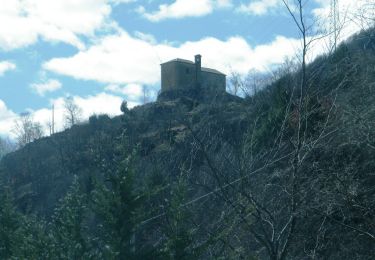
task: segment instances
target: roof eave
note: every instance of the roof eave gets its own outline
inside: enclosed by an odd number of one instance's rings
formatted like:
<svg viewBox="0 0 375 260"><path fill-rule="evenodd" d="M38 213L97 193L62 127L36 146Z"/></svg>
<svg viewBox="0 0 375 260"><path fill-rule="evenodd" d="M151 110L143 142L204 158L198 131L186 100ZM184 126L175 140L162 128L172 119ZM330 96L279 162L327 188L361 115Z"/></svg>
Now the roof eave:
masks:
<svg viewBox="0 0 375 260"><path fill-rule="evenodd" d="M191 61L187 60L179 59L174 59L170 60L166 62L159 64L161 65L173 62L184 63L194 65L195 63Z"/></svg>

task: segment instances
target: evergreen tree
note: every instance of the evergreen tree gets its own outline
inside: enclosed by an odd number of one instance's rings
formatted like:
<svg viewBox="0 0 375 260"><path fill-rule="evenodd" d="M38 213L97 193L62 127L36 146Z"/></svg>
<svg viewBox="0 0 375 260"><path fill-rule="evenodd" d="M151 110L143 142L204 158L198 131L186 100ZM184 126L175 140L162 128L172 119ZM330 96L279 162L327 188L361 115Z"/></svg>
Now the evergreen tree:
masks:
<svg viewBox="0 0 375 260"><path fill-rule="evenodd" d="M50 249L51 253L51 257L61 259L82 259L87 251L87 236L85 224L85 216L87 211L86 200L80 189L78 178L75 177L71 187L64 198L60 202L60 206L56 209L52 218L50 235L51 241Z"/></svg>
<svg viewBox="0 0 375 260"><path fill-rule="evenodd" d="M131 155L120 163L119 169L114 172L107 174L107 185L99 184L93 192L93 208L98 218L99 224L99 233L102 241L103 257L111 259L134 259L138 258L138 253L136 249L135 238L135 232L137 224L139 221L139 211L142 204L141 201L142 196L134 188L134 174L131 165Z"/></svg>
<svg viewBox="0 0 375 260"><path fill-rule="evenodd" d="M22 242L20 234L21 222L21 216L16 210L14 206L12 197L8 189L0 184L0 245L0 259L8 259L15 255L18 249L18 245Z"/></svg>
<svg viewBox="0 0 375 260"><path fill-rule="evenodd" d="M50 258L49 246L51 242L49 238L48 233L46 229L47 226L45 222L39 220L33 216L22 216L22 221L21 228L19 234L22 238L22 242L17 246L17 252L15 252L15 258L20 259L46 259Z"/></svg>
<svg viewBox="0 0 375 260"><path fill-rule="evenodd" d="M191 218L193 217L186 205L187 191L187 186L186 179L181 175L173 186L171 192L171 197L166 214L166 224L163 225L163 233L166 238L163 246L161 250L165 258L170 259L188 260L189 259L197 259L202 252L200 250L208 244L205 244L200 247L196 247L195 243L196 241L196 231L198 231L191 226Z"/></svg>
<svg viewBox="0 0 375 260"><path fill-rule="evenodd" d="M38 220L34 217L25 215L25 216L18 212L14 204L13 198L8 188L5 187L0 184L0 259L7 259L11 258L20 259L34 259L47 258L48 254L48 241L45 228L46 226L44 222Z"/></svg>

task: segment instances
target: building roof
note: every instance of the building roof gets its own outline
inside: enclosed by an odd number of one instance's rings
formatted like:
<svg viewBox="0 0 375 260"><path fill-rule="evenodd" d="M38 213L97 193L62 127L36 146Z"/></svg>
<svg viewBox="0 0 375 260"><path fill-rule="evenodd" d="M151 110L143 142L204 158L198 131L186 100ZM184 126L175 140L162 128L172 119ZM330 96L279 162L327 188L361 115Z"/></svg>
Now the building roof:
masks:
<svg viewBox="0 0 375 260"><path fill-rule="evenodd" d="M172 62L181 62L186 63L193 64L195 63L189 60L177 58L163 63L161 65Z"/></svg>
<svg viewBox="0 0 375 260"><path fill-rule="evenodd" d="M213 73L218 74L225 75L225 74L215 69L208 68L202 67L201 70L205 72Z"/></svg>
<svg viewBox="0 0 375 260"><path fill-rule="evenodd" d="M189 60L177 58L163 63L161 63L161 65L172 62L178 62L192 64L192 65L195 64L195 63ZM200 69L204 72L207 72L216 74L225 75L225 74L215 69L207 68L203 67Z"/></svg>

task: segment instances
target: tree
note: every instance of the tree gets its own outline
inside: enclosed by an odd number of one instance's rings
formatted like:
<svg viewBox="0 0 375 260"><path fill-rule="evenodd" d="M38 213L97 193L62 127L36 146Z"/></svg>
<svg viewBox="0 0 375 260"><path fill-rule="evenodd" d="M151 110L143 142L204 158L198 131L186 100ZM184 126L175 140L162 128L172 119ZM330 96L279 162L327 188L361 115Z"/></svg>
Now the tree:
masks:
<svg viewBox="0 0 375 260"><path fill-rule="evenodd" d="M231 74L228 80L228 89L229 93L234 94L232 95L237 95L239 94L239 90L241 90L244 83L242 79L240 74L239 73L231 72Z"/></svg>
<svg viewBox="0 0 375 260"><path fill-rule="evenodd" d="M18 119L16 119L13 131L16 136L17 142L18 147L22 147L26 145L26 144L34 141L40 138L44 135L43 130L43 129L40 123L34 121L32 115L29 113L22 113Z"/></svg>
<svg viewBox="0 0 375 260"><path fill-rule="evenodd" d="M286 60L278 69L271 72L264 72L253 69L249 70L246 75L242 75L237 72L231 72L227 84L228 86L227 91L231 94L240 96L249 97L255 95L267 86L289 73L295 72L296 65L290 60Z"/></svg>
<svg viewBox="0 0 375 260"><path fill-rule="evenodd" d="M127 101L123 100L125 101L122 101L120 109L123 114L128 114L129 110L127 106Z"/></svg>
<svg viewBox="0 0 375 260"><path fill-rule="evenodd" d="M135 232L136 226L140 220L138 214L138 210L140 209L142 196L135 191L134 182L134 175L131 163L131 156L129 156L122 160L118 169L114 172L109 172L106 177L107 179L107 185L102 184L98 184L92 194L93 200L93 210L97 216L99 223L100 223L98 232L100 235L100 250L103 257L121 259L135 259L138 255L144 253L137 251L135 243Z"/></svg>
<svg viewBox="0 0 375 260"><path fill-rule="evenodd" d="M8 259L15 254L21 239L19 236L18 231L20 227L20 215L16 211L11 197L8 189L3 188L5 187L1 187L0 198L0 224L1 222L0 229L0 257L3 259Z"/></svg>
<svg viewBox="0 0 375 260"><path fill-rule="evenodd" d="M150 89L147 85L143 85L142 88L142 103L145 104L149 102L150 100Z"/></svg>
<svg viewBox="0 0 375 260"><path fill-rule="evenodd" d="M4 138L0 136L0 159L5 155L15 150L15 145L10 139Z"/></svg>
<svg viewBox="0 0 375 260"><path fill-rule="evenodd" d="M184 204L186 204L188 186L185 177L181 175L178 178L177 182L173 184L171 191L171 198L167 205L165 205L166 209L166 223L162 225L162 228L165 239L161 249L162 255L167 259L179 259L183 260L194 259L198 259L202 254L204 250L208 245L210 241L197 246L198 240L196 236L198 231L192 224L193 214Z"/></svg>
<svg viewBox="0 0 375 260"><path fill-rule="evenodd" d="M47 253L46 249L47 241L43 225L35 221L32 217L24 216L17 211L9 187L6 187L0 183L0 259L26 259L45 258Z"/></svg>
<svg viewBox="0 0 375 260"><path fill-rule="evenodd" d="M352 19L363 29L367 29L373 27L375 24L375 17L374 19L375 11L375 4L373 1L369 0L362 0L364 1L359 1L360 3L359 10L355 10L358 11L352 15Z"/></svg>
<svg viewBox="0 0 375 260"><path fill-rule="evenodd" d="M310 30L312 26L307 23L304 11L306 1L298 0L293 8L285 1L283 1L301 35L302 48L299 57L300 62L298 69L284 75L269 88L264 89L260 95L265 95L267 99L253 98L259 105L255 104L251 109L259 112L254 112L254 122L250 123L248 134L241 140L233 145L220 138L221 132L207 126L195 131L191 127L195 142L206 162L207 167L215 185L212 189L214 194L221 198L229 208L223 212L235 211L235 216L229 225L240 226L244 232L234 229L235 235L250 243L270 259L280 260L290 258L293 254L292 245L299 242L297 238L302 232L303 218L312 208L312 204L307 203L315 195L310 176L305 173L312 171L307 160L317 149L316 148L325 144L337 129L330 124L335 105L335 96L338 90L346 81L346 74L330 92L311 87L318 81L314 76L322 69L321 63L317 63L307 69L307 56L311 43L315 40L314 35ZM314 235L320 233L319 229L314 229ZM306 247L311 250L311 240ZM319 224L326 224L317 217ZM320 100L328 100L325 104Z"/></svg>
<svg viewBox="0 0 375 260"><path fill-rule="evenodd" d="M76 175L69 190L63 199L60 200L60 204L57 209L56 209L52 218L52 228L51 233L52 237L50 246L51 254L59 259L83 259L87 249L87 235L85 231L84 221L87 208L85 201L85 197L82 193L79 184L78 179Z"/></svg>
<svg viewBox="0 0 375 260"><path fill-rule="evenodd" d="M17 251L13 256L17 259L36 259L40 258L47 259L51 258L50 245L51 241L47 229L47 225L45 221L43 221L32 215L22 215L21 218L19 235L21 238L21 243L19 243Z"/></svg>
<svg viewBox="0 0 375 260"><path fill-rule="evenodd" d="M73 97L69 96L64 99L64 105L65 113L64 115L65 127L68 128L80 122L81 120L82 113L82 109L77 105Z"/></svg>

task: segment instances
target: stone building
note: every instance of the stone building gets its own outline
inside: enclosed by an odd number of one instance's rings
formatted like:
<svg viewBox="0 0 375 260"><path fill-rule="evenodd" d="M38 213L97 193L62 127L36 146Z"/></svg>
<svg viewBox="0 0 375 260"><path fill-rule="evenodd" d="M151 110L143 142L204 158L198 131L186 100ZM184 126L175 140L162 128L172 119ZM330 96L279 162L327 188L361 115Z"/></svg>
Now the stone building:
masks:
<svg viewBox="0 0 375 260"><path fill-rule="evenodd" d="M175 59L161 64L161 94L168 92L178 91L183 92L188 92L194 90L201 90L206 93L225 93L226 87L226 75L214 69L201 67L201 55L195 55L195 62L182 59Z"/></svg>

